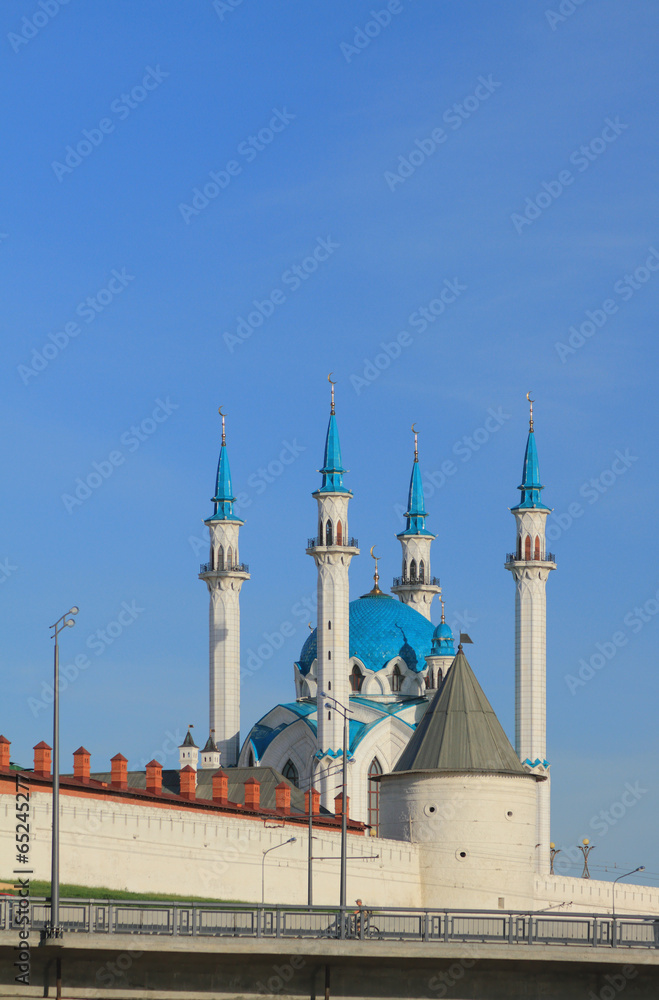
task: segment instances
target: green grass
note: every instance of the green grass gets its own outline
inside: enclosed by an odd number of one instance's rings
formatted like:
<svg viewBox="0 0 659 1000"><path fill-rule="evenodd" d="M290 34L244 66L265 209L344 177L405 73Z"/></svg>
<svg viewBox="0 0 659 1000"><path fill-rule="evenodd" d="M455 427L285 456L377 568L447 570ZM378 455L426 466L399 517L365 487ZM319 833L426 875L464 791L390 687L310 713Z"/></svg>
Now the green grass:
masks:
<svg viewBox="0 0 659 1000"><path fill-rule="evenodd" d="M134 901L138 900L172 902L204 902L227 903L245 905L243 901L215 899L205 897L145 892L141 893L124 891L105 887L86 887L69 884L60 884L60 899L69 898L102 900L104 899ZM30 895L37 897L50 897L51 881L30 880ZM15 890L3 889L1 893L15 894ZM13 880L0 878L2 882L9 883Z"/></svg>

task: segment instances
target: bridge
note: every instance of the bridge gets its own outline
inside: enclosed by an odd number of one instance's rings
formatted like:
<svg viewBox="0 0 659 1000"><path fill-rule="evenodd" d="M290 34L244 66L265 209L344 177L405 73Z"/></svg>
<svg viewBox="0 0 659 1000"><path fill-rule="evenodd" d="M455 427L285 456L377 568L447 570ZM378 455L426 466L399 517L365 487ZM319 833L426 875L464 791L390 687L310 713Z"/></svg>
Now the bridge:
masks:
<svg viewBox="0 0 659 1000"><path fill-rule="evenodd" d="M61 998L152 1000L241 1000L261 996L351 1000L373 998L447 997L468 1000L611 1000L624 990L624 1000L655 1000L659 993L659 919L641 915L612 917L594 914L389 908L345 913L325 907L245 906L221 904L67 900L61 902L62 939L48 939L44 933L51 913L48 900L32 898L27 906L11 898L0 901L0 998L56 997L59 973ZM22 958L29 967L29 981L15 982ZM29 938L18 937L24 915L29 914Z"/></svg>

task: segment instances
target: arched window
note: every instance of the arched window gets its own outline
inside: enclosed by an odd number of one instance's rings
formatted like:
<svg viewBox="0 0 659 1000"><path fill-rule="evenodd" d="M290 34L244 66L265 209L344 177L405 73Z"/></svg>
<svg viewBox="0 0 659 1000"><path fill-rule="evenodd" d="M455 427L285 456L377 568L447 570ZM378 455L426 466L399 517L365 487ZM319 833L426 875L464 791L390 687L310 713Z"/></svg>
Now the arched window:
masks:
<svg viewBox="0 0 659 1000"><path fill-rule="evenodd" d="M211 545L210 554L210 561L209 565L211 570L215 569L214 564L214 551L212 546Z"/></svg>
<svg viewBox="0 0 659 1000"><path fill-rule="evenodd" d="M336 538L336 545L343 545L343 533L342 522L339 521L337 525Z"/></svg>
<svg viewBox="0 0 659 1000"><path fill-rule="evenodd" d="M328 652L328 660L331 660L332 656L331 651L330 649Z"/></svg>
<svg viewBox="0 0 659 1000"><path fill-rule="evenodd" d="M354 664L351 673L351 688L354 693L360 692L363 684L363 675L358 666Z"/></svg>
<svg viewBox="0 0 659 1000"><path fill-rule="evenodd" d="M325 534L325 545L329 546L333 545L333 527L331 519L328 519L326 523Z"/></svg>
<svg viewBox="0 0 659 1000"><path fill-rule="evenodd" d="M540 556L540 540L538 535L535 539L534 552L534 560L539 561L541 557Z"/></svg>
<svg viewBox="0 0 659 1000"><path fill-rule="evenodd" d="M372 829L372 833L377 836L379 831L379 805L380 783L375 778L383 773L382 768L377 758L374 758L369 767L368 776L368 823Z"/></svg>
<svg viewBox="0 0 659 1000"><path fill-rule="evenodd" d="M417 578L417 565L415 560L413 559L410 564L410 582L416 582Z"/></svg>
<svg viewBox="0 0 659 1000"><path fill-rule="evenodd" d="M217 566L218 570L224 570L224 550L222 545L220 545L218 551L218 559Z"/></svg>
<svg viewBox="0 0 659 1000"><path fill-rule="evenodd" d="M525 541L525 557L524 555L525 560L531 560L531 537L527 534Z"/></svg>
<svg viewBox="0 0 659 1000"><path fill-rule="evenodd" d="M295 765L289 758L283 768L282 773L284 777L297 787L299 787L299 774Z"/></svg>
<svg viewBox="0 0 659 1000"><path fill-rule="evenodd" d="M419 566L419 580L422 584L424 582L425 572L425 566L423 561L420 561Z"/></svg>
<svg viewBox="0 0 659 1000"><path fill-rule="evenodd" d="M331 630L332 626L331 620L329 621L328 622L328 630Z"/></svg>
<svg viewBox="0 0 659 1000"><path fill-rule="evenodd" d="M427 689L433 689L434 685L433 671L430 667L425 678L425 685Z"/></svg>
<svg viewBox="0 0 659 1000"><path fill-rule="evenodd" d="M254 764L254 754L252 750L250 750L248 758L248 766L253 768Z"/></svg>
<svg viewBox="0 0 659 1000"><path fill-rule="evenodd" d="M397 693L401 691L402 684L403 678L400 670L397 664L393 670L391 677L391 686L392 692Z"/></svg>
<svg viewBox="0 0 659 1000"><path fill-rule="evenodd" d="M517 558L521 560L522 556L522 540L520 535L517 540Z"/></svg>
<svg viewBox="0 0 659 1000"><path fill-rule="evenodd" d="M232 568L232 550L231 546L227 549L226 569L231 570Z"/></svg>
<svg viewBox="0 0 659 1000"><path fill-rule="evenodd" d="M438 689L441 686L443 678L441 669L438 669L437 674L437 685Z"/></svg>

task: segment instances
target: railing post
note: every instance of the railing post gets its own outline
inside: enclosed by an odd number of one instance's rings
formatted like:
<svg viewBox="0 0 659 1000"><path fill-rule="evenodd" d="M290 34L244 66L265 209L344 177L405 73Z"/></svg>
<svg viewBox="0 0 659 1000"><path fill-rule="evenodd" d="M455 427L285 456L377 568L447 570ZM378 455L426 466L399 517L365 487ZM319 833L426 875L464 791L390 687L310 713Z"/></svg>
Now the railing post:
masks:
<svg viewBox="0 0 659 1000"><path fill-rule="evenodd" d="M279 906L277 906L276 911L276 936L278 939L281 935L281 911Z"/></svg>
<svg viewBox="0 0 659 1000"><path fill-rule="evenodd" d="M508 924L508 944L514 944L513 927L513 923L514 919L511 913L507 918Z"/></svg>
<svg viewBox="0 0 659 1000"><path fill-rule="evenodd" d="M533 945L533 915L529 913L528 920L529 918L528 931L528 938L527 940L529 945Z"/></svg>
<svg viewBox="0 0 659 1000"><path fill-rule="evenodd" d="M193 937L197 937L197 915L196 904L192 903L191 913L192 923L192 933Z"/></svg>
<svg viewBox="0 0 659 1000"><path fill-rule="evenodd" d="M443 937L445 943L449 941L449 915L448 911L444 911L444 933Z"/></svg>
<svg viewBox="0 0 659 1000"><path fill-rule="evenodd" d="M618 943L617 927L618 923L616 918L614 916L612 923L612 934L611 947L617 947Z"/></svg>
<svg viewBox="0 0 659 1000"><path fill-rule="evenodd" d="M110 934L114 933L114 916L113 907L112 903L108 903L108 933Z"/></svg>
<svg viewBox="0 0 659 1000"><path fill-rule="evenodd" d="M429 927L431 919L430 914L426 910L422 918L423 920L423 931L422 936L423 940L427 942L429 939Z"/></svg>

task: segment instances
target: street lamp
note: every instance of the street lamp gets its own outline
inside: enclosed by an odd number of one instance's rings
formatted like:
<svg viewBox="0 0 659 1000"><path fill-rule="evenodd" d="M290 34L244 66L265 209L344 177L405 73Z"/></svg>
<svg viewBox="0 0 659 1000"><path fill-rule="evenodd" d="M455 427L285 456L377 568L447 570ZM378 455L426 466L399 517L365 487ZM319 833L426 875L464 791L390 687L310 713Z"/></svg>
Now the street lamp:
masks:
<svg viewBox="0 0 659 1000"><path fill-rule="evenodd" d="M267 854L290 843L296 842L297 838L296 837L292 837L287 840L270 848L263 851L262 864L262 905L264 902L264 882L265 862L265 858Z"/></svg>
<svg viewBox="0 0 659 1000"><path fill-rule="evenodd" d="M59 762L59 653L58 634L65 627L74 627L75 620L66 616L79 614L78 606L74 606L52 625L54 642L54 690L53 713L53 778L52 801L52 836L51 859L51 915L50 924L46 929L46 936L50 938L61 938L62 932L59 921Z"/></svg>
<svg viewBox="0 0 659 1000"><path fill-rule="evenodd" d="M347 771L349 746L348 741L348 715L352 714L350 709L345 707L333 697L321 691L321 696L332 702L334 709L339 711L343 718L343 762L342 785L342 819L341 842L340 887L340 902L342 937L343 935L346 900L347 874ZM325 708L329 709L333 706L326 703Z"/></svg>
<svg viewBox="0 0 659 1000"><path fill-rule="evenodd" d="M589 838L584 838L581 845L577 845L579 849L582 852L584 860L584 866L581 878L590 879L590 874L588 864L589 855L596 846L589 846Z"/></svg>
<svg viewBox="0 0 659 1000"><path fill-rule="evenodd" d="M554 864L557 854L561 852L561 849L557 849L554 842L550 842L550 875L555 874L554 868Z"/></svg>
<svg viewBox="0 0 659 1000"><path fill-rule="evenodd" d="M613 881L612 888L612 916L615 920L615 887L617 882L621 879L625 878L634 873L645 870L645 866L640 866L629 872L620 876Z"/></svg>

